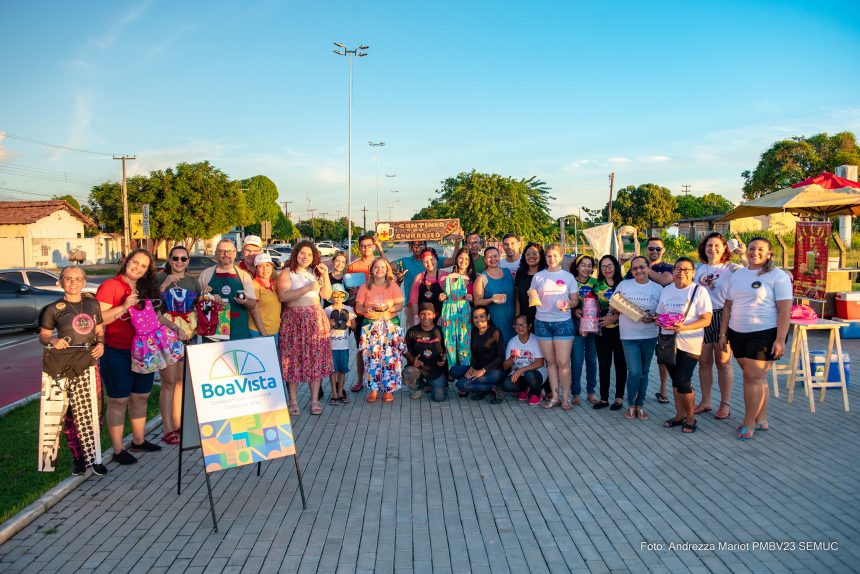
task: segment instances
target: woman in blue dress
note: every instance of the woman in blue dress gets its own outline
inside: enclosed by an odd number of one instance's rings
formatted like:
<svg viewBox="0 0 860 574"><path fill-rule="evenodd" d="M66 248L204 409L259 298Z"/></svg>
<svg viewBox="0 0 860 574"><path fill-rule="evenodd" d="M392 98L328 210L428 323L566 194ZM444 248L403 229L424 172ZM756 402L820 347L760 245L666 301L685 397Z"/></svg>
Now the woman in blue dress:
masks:
<svg viewBox="0 0 860 574"><path fill-rule="evenodd" d="M486 270L477 277L473 290L475 306L486 306L489 310L491 321L499 329L503 336L505 345L514 335L513 324L515 312L515 301L514 280L509 270L499 267L500 255L498 250L494 247L487 247L483 255L486 266Z"/></svg>

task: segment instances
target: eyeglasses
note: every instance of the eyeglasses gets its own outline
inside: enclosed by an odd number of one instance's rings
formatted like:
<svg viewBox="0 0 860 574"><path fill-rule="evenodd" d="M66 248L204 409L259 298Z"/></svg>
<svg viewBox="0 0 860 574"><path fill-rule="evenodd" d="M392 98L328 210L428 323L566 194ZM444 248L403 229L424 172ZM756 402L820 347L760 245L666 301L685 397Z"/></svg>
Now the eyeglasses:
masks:
<svg viewBox="0 0 860 574"><path fill-rule="evenodd" d="M605 264L600 266L601 269L606 270L614 270L615 266L616 265L609 263L611 264Z"/></svg>
<svg viewBox="0 0 860 574"><path fill-rule="evenodd" d="M524 323L514 323L513 327L520 327L524 328L528 327L528 325Z"/></svg>
<svg viewBox="0 0 860 574"><path fill-rule="evenodd" d="M216 251L218 252L216 253L224 255L225 254L235 254L236 252L236 250L226 250L220 249Z"/></svg>
<svg viewBox="0 0 860 574"><path fill-rule="evenodd" d="M655 247L647 247L647 250L651 252L659 252L663 251L663 248L658 246L653 246Z"/></svg>
<svg viewBox="0 0 860 574"><path fill-rule="evenodd" d="M186 262L190 259L187 257L182 257L175 256L171 257L172 261L177 262Z"/></svg>
<svg viewBox="0 0 860 574"><path fill-rule="evenodd" d="M689 273L694 271L694 269L690 267L690 268L684 267L686 268L682 268L676 267L675 269L674 267L674 272L680 272Z"/></svg>
<svg viewBox="0 0 860 574"><path fill-rule="evenodd" d="M61 280L66 283L84 283L84 278L80 277L65 277Z"/></svg>

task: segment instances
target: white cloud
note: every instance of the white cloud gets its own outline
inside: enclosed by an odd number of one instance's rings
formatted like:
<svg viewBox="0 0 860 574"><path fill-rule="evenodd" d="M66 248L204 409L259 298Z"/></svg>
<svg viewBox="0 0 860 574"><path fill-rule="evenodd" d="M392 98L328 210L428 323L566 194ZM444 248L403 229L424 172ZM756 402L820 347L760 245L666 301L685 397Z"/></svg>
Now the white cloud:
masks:
<svg viewBox="0 0 860 574"><path fill-rule="evenodd" d="M581 159L567 163L562 169L565 171L577 171L594 167L601 165L601 161L590 159Z"/></svg>
<svg viewBox="0 0 860 574"><path fill-rule="evenodd" d="M94 136L91 127L94 115L92 111L92 95L88 92L84 91L80 91L74 94L74 105L69 132L65 145L69 147L84 148L98 140ZM51 159L56 159L68 153L68 150L56 149L51 152Z"/></svg>
<svg viewBox="0 0 860 574"><path fill-rule="evenodd" d="M114 44L114 43L126 27L135 21L146 11L150 4L150 0L146 0L140 4L131 7L117 19L112 22L105 33L99 37L90 39L89 43L102 50L107 48Z"/></svg>
<svg viewBox="0 0 860 574"><path fill-rule="evenodd" d="M661 163L673 161L670 157L665 155L650 155L639 158L639 162L650 163Z"/></svg>
<svg viewBox="0 0 860 574"><path fill-rule="evenodd" d="M629 158L621 156L617 156L615 157L611 157L607 159L607 163L613 164L624 163L630 163L632 160Z"/></svg>
<svg viewBox="0 0 860 574"><path fill-rule="evenodd" d="M5 148L3 143L6 138L6 135L4 131L0 131L0 160L4 160L11 157L11 152Z"/></svg>

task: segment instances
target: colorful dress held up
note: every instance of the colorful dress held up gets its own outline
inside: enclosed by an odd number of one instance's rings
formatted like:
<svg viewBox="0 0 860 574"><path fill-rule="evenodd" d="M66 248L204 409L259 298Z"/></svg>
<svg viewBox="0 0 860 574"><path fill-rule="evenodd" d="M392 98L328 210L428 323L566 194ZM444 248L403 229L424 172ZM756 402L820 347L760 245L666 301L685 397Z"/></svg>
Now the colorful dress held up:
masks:
<svg viewBox="0 0 860 574"><path fill-rule="evenodd" d="M391 320L379 319L363 326L361 334L359 349L364 351L363 355L364 367L364 384L368 390L390 393L399 390L402 385L402 358L406 348L402 329Z"/></svg>
<svg viewBox="0 0 860 574"><path fill-rule="evenodd" d="M471 283L462 275L458 275L454 278L446 277L444 281L444 291L447 298L442 305L440 324L443 330L446 347L446 356L449 368L459 363L463 365L469 365L471 360L471 352L470 348L471 330L470 318L471 314L471 306L465 295L470 294Z"/></svg>
<svg viewBox="0 0 860 574"><path fill-rule="evenodd" d="M154 309L151 301L146 300L142 310L133 305L128 311L135 334L132 341L131 355L132 361L132 372L147 374L160 370L182 359L184 355L184 347L174 331L159 323L158 316Z"/></svg>

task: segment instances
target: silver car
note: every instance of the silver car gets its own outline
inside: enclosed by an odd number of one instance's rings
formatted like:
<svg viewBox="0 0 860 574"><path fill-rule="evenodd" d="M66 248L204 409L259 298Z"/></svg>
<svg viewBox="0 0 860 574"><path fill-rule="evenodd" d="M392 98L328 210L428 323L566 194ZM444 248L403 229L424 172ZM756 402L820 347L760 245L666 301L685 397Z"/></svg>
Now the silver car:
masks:
<svg viewBox="0 0 860 574"><path fill-rule="evenodd" d="M12 280L0 277L0 328L33 328L38 327L41 313L45 307L61 298L58 293L37 288Z"/></svg>
<svg viewBox="0 0 860 574"><path fill-rule="evenodd" d="M59 276L57 273L43 269L33 268L0 269L0 278L8 279L24 285L35 287L39 289L44 290L62 293L63 289L59 282ZM84 286L82 290L84 292L95 294L98 288L97 284L88 281Z"/></svg>

